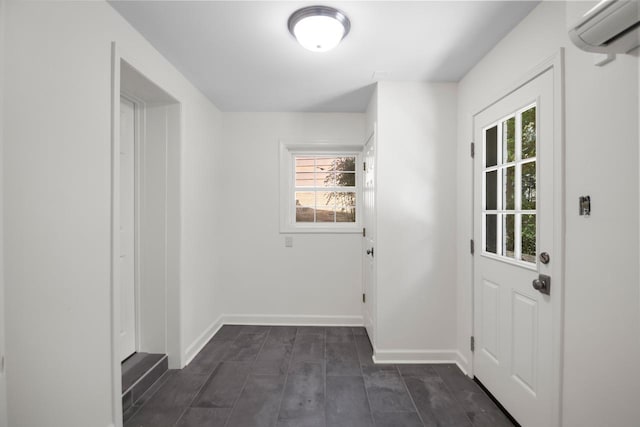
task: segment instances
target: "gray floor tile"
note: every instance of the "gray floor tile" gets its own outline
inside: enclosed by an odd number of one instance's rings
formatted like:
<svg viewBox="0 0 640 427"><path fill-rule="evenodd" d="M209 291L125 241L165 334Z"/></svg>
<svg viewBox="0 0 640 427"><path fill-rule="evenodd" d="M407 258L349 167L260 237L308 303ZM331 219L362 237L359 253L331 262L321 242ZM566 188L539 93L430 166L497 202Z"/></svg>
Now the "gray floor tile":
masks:
<svg viewBox="0 0 640 427"><path fill-rule="evenodd" d="M308 417L291 420L278 420L276 426L279 427L325 427L326 424L324 415L317 417Z"/></svg>
<svg viewBox="0 0 640 427"><path fill-rule="evenodd" d="M249 361L254 362L266 338L266 333L259 333L255 334L251 333L241 333L238 337L229 347L223 358L224 361Z"/></svg>
<svg viewBox="0 0 640 427"><path fill-rule="evenodd" d="M300 335L298 329L298 335L295 341L293 349L292 361L324 361L324 348L325 344L324 335L311 334L307 335Z"/></svg>
<svg viewBox="0 0 640 427"><path fill-rule="evenodd" d="M168 358L164 357L161 361L134 384L131 388L131 395L133 404L138 404L139 399L156 383L157 383L168 370Z"/></svg>
<svg viewBox="0 0 640 427"><path fill-rule="evenodd" d="M128 420L124 423L124 427L173 427L178 419L184 411L184 408L177 407L152 407L144 406Z"/></svg>
<svg viewBox="0 0 640 427"><path fill-rule="evenodd" d="M373 354L373 350L369 341L368 337L365 335L357 335L354 337L358 356L359 361L361 365L373 365L374 363L372 358Z"/></svg>
<svg viewBox="0 0 640 427"><path fill-rule="evenodd" d="M363 376L370 404L373 410L379 412L414 412L415 408L406 389L405 385L397 370L392 364L384 368L376 366L372 367L363 367Z"/></svg>
<svg viewBox="0 0 640 427"><path fill-rule="evenodd" d="M417 413L413 412L404 412L388 413L390 412L382 413L374 412L373 416L376 427L422 427L423 425Z"/></svg>
<svg viewBox="0 0 640 427"><path fill-rule="evenodd" d="M275 426L277 419L285 378L284 376L250 376L232 412L227 425L229 427L262 427Z"/></svg>
<svg viewBox="0 0 640 427"><path fill-rule="evenodd" d="M121 367L122 371L122 390L123 392L128 389L158 362L165 356L162 354L153 354L141 352L142 353L136 353L122 363Z"/></svg>
<svg viewBox="0 0 640 427"><path fill-rule="evenodd" d="M314 374L321 375L325 375L325 361L292 361L289 366L289 370L288 371L289 375L309 375Z"/></svg>
<svg viewBox="0 0 640 427"><path fill-rule="evenodd" d="M474 426L509 427L514 425L474 381L468 377L454 364L444 364L442 365L433 365L433 369L444 381L467 415L469 419L471 419Z"/></svg>
<svg viewBox="0 0 640 427"><path fill-rule="evenodd" d="M243 325L241 331L242 334L258 334L263 333L265 334L269 332L271 328L271 326L256 325Z"/></svg>
<svg viewBox="0 0 640 427"><path fill-rule="evenodd" d="M182 370L186 372L197 374L210 374L215 369L219 362L223 360L224 356L229 349L233 341L225 341L221 340L219 341L210 341L190 363Z"/></svg>
<svg viewBox="0 0 640 427"><path fill-rule="evenodd" d="M451 394L441 378L438 376L426 376L424 377L403 377L404 380L415 404L425 425L430 426L430 425L442 427L470 427L471 423L469 419L458 402Z"/></svg>
<svg viewBox="0 0 640 427"><path fill-rule="evenodd" d="M324 413L325 403L324 394L325 390L324 377L321 373L310 373L306 374L298 375L289 375L287 378L279 415L279 419L289 419L324 418Z"/></svg>
<svg viewBox="0 0 640 427"><path fill-rule="evenodd" d="M234 340L238 337L242 330L243 326L241 325L224 325L214 336L211 341L225 341Z"/></svg>
<svg viewBox="0 0 640 427"><path fill-rule="evenodd" d="M343 426L347 427L366 426L372 426L372 420L366 395L363 378L359 377L338 376L336 377L326 376L326 415L327 427L334 427Z"/></svg>
<svg viewBox="0 0 640 427"><path fill-rule="evenodd" d="M326 328L326 335L325 335L327 343L349 343L354 342L354 336L351 327L333 327L331 328Z"/></svg>
<svg viewBox="0 0 640 427"><path fill-rule="evenodd" d="M434 371L433 366L435 365L425 364L397 364L398 368L401 375L404 376L430 377L435 377L439 375Z"/></svg>
<svg viewBox="0 0 640 427"><path fill-rule="evenodd" d="M326 368L326 372L327 376L334 376L338 375L345 376L352 376L361 375L360 365L355 345L355 343L352 342L348 343L326 343L326 359L327 363Z"/></svg>
<svg viewBox="0 0 640 427"><path fill-rule="evenodd" d="M139 406L143 405L153 397L153 396L160 388L164 383L179 372L179 370L168 370L150 387L139 397L138 397L134 403L134 405Z"/></svg>
<svg viewBox="0 0 640 427"><path fill-rule="evenodd" d="M231 408L188 408L178 422L177 427L224 427L231 412Z"/></svg>
<svg viewBox="0 0 640 427"><path fill-rule="evenodd" d="M293 343L297 334L298 327L280 326L274 326L270 328L269 337L273 339L280 339L284 343Z"/></svg>
<svg viewBox="0 0 640 427"><path fill-rule="evenodd" d="M154 395L143 406L155 408L178 407L186 408L191 402L196 395L207 380L207 375L187 374L182 372L178 372L166 380Z"/></svg>
<svg viewBox="0 0 640 427"><path fill-rule="evenodd" d="M351 328L354 336L367 336L366 329L363 327L353 327Z"/></svg>
<svg viewBox="0 0 640 427"><path fill-rule="evenodd" d="M312 326L299 326L297 329L297 334L300 335L320 335L324 336L325 334L325 327Z"/></svg>
<svg viewBox="0 0 640 427"><path fill-rule="evenodd" d="M224 408L231 408L234 404L240 394L250 372L251 364L239 362L222 362L213 372L191 405L193 407Z"/></svg>

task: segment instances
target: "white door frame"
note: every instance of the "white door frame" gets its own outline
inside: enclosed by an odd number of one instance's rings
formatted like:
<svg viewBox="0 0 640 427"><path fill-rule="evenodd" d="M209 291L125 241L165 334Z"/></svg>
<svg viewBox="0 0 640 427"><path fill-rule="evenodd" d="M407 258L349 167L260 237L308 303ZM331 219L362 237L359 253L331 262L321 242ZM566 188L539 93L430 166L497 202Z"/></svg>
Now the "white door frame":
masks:
<svg viewBox="0 0 640 427"><path fill-rule="evenodd" d="M173 368L182 368L185 357L182 343L180 319L180 224L180 146L183 139L184 119L180 103L177 98L139 73L143 77L171 100L166 106L174 111L170 139L167 143L165 179L166 192L170 192L168 183L171 179L171 204L165 199L166 217L171 216L171 231L165 222L166 233L165 240L165 269L164 339L165 351L169 358L169 366ZM121 362L119 349L120 277L119 259L120 243L119 231L120 193L119 188L120 166L120 125L121 65L125 63L138 71L137 61L120 48L115 42L111 42L111 172L110 253L110 288L111 410L111 427L123 427ZM138 156L138 169L136 175L138 194L142 193L143 173L141 163L145 133L146 117L140 117L140 142L136 148ZM140 242L140 195L136 199L136 254L140 260L141 247ZM137 306L136 321L138 350L144 350L141 331L142 313L140 305L140 298L136 300ZM141 270L136 268L137 291L141 287Z"/></svg>
<svg viewBox="0 0 640 427"><path fill-rule="evenodd" d="M140 250L139 246L140 236L139 232L140 228L140 174L141 142L144 137L144 131L145 127L144 120L144 114L145 102L131 94L121 91L120 96L130 102L134 105L134 261L134 277L135 299L134 304L135 308L134 319L135 351L140 351L140 317L139 319L140 307L139 291L140 275L139 263L140 255Z"/></svg>
<svg viewBox="0 0 640 427"><path fill-rule="evenodd" d="M371 321L371 330L372 334L369 338L375 353L377 337L377 263L375 255L370 261L366 253L367 245L367 238L363 235L362 256L362 265L363 295L365 295L367 307L368 307L367 313ZM364 163L365 157L369 144L373 144L374 150L373 156L374 160L373 179L374 184L373 193L373 199L374 201L373 210L370 214L370 224L366 224L363 216L363 228L368 225L370 229L365 232L372 233L375 240L377 237L377 213L376 194L377 176L376 172L377 168L377 124L374 123L373 130L363 146L362 158ZM362 206L365 206L365 199L364 194L366 175L366 170L362 177L361 183L362 187ZM366 284L366 268L368 263L372 263L371 281ZM368 319L363 317L363 322L366 327ZM374 246L378 241L374 240Z"/></svg>
<svg viewBox="0 0 640 427"><path fill-rule="evenodd" d="M565 224L565 174L564 149L565 145L564 84L564 51L562 47L558 52L538 65L517 81L500 92L499 95L479 108L474 109L471 122L472 135L475 135L476 117L481 113L544 73L549 71L553 73L554 137L554 162L553 169L555 189L554 194L554 243L555 251L552 273L553 282L552 315L553 336L552 341L553 382L552 389L552 416L555 423L552 427L560 427L562 423L562 372L564 336L564 278L565 238L564 234ZM475 263L471 260L470 290L471 305L470 329L474 335L475 304L474 287L474 273ZM469 164L472 171L470 209L471 231L471 239L474 235L474 187L475 174L473 158ZM474 359L472 355L469 365L469 376L474 376Z"/></svg>

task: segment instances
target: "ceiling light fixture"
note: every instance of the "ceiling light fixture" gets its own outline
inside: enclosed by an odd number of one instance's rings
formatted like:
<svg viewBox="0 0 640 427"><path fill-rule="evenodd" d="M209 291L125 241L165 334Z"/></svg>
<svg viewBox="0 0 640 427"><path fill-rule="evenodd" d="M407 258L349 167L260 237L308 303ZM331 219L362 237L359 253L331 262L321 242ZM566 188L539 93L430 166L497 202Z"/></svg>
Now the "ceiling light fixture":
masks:
<svg viewBox="0 0 640 427"><path fill-rule="evenodd" d="M332 49L337 46L340 42L350 31L350 21L344 13L334 8L325 6L310 6L298 10L291 15L288 21L288 27L290 32L302 46L309 50L316 52L324 52Z"/></svg>

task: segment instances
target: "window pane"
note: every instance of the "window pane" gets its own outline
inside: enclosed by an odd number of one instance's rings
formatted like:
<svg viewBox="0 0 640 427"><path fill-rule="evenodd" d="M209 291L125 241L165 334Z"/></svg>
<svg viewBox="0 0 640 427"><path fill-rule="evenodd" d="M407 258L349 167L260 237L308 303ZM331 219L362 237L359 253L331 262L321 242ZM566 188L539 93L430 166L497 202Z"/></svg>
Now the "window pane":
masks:
<svg viewBox="0 0 640 427"><path fill-rule="evenodd" d="M503 203L503 209L507 210L511 210L515 209L515 166L511 166L503 170L503 184L504 188Z"/></svg>
<svg viewBox="0 0 640 427"><path fill-rule="evenodd" d="M355 222L356 218L355 206L346 207L342 207L338 206L336 213L336 222Z"/></svg>
<svg viewBox="0 0 640 427"><path fill-rule="evenodd" d="M532 214L528 214L526 215L522 215L522 260L527 262L536 263L536 216Z"/></svg>
<svg viewBox="0 0 640 427"><path fill-rule="evenodd" d="M332 210L336 203L337 198L336 197L336 193L332 192L320 192L320 191L316 193L316 207L319 209L325 209L329 208Z"/></svg>
<svg viewBox="0 0 640 427"><path fill-rule="evenodd" d="M485 210L497 210L497 171L485 172L486 183L485 181Z"/></svg>
<svg viewBox="0 0 640 427"><path fill-rule="evenodd" d="M485 248L486 252L497 253L497 216L496 214L486 214L485 217Z"/></svg>
<svg viewBox="0 0 640 427"><path fill-rule="evenodd" d="M536 161L522 164L522 210L536 210Z"/></svg>
<svg viewBox="0 0 640 427"><path fill-rule="evenodd" d="M515 215L511 214L503 215L503 251L502 255L506 257L515 258Z"/></svg>
<svg viewBox="0 0 640 427"><path fill-rule="evenodd" d="M313 172L314 170L314 158L310 157L296 157L295 160L295 165L296 173L301 172Z"/></svg>
<svg viewBox="0 0 640 427"><path fill-rule="evenodd" d="M532 107L532 108L522 113L522 158L524 159L534 157L536 156L536 107Z"/></svg>
<svg viewBox="0 0 640 427"><path fill-rule="evenodd" d="M355 222L355 216L356 192L335 192L336 204L336 222Z"/></svg>
<svg viewBox="0 0 640 427"><path fill-rule="evenodd" d="M335 186L335 173L331 172L320 172L316 173L316 186L321 187L331 187Z"/></svg>
<svg viewBox="0 0 640 427"><path fill-rule="evenodd" d="M316 222L335 222L335 212L333 206L319 206L316 210Z"/></svg>
<svg viewBox="0 0 640 427"><path fill-rule="evenodd" d="M336 159L336 166L335 170L338 171L346 171L355 172L356 168L355 166L355 162L356 158L354 157L343 157Z"/></svg>
<svg viewBox="0 0 640 427"><path fill-rule="evenodd" d="M296 222L315 222L315 217L314 213L315 211L315 193L311 192L295 192L296 204Z"/></svg>
<svg viewBox="0 0 640 427"><path fill-rule="evenodd" d="M336 175L336 186L344 186L355 187L356 183L356 181L355 176L356 178L355 172L337 172Z"/></svg>
<svg viewBox="0 0 640 427"><path fill-rule="evenodd" d="M515 161L515 117L513 117L503 122L503 157L505 163L511 162Z"/></svg>
<svg viewBox="0 0 640 427"><path fill-rule="evenodd" d="M498 156L497 133L497 126L493 127L485 131L485 149L486 167L496 166L498 162Z"/></svg>
<svg viewBox="0 0 640 427"><path fill-rule="evenodd" d="M295 186L298 187L313 187L314 185L314 173L312 172L297 172L296 175L296 179Z"/></svg>
<svg viewBox="0 0 640 427"><path fill-rule="evenodd" d="M326 172L333 171L335 170L336 158L321 157L317 157L319 158L316 158L316 171L319 172Z"/></svg>

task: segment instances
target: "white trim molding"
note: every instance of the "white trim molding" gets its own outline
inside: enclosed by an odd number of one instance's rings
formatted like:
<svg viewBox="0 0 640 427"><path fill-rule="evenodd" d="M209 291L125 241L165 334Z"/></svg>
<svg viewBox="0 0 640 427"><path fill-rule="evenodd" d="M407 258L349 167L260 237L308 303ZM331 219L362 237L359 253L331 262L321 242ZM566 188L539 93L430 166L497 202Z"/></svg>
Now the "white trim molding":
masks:
<svg viewBox="0 0 640 427"><path fill-rule="evenodd" d="M281 141L279 145L280 161L280 233L292 234L297 233L341 233L358 234L362 232L362 223L360 211L361 201L361 193L360 178L362 161L361 156L363 145L344 143L333 141L316 140L318 141L299 141L295 142ZM356 156L355 180L356 184L355 190L356 194L356 223L295 223L295 201L293 196L295 185L295 172L294 157L301 154L312 156L341 155Z"/></svg>
<svg viewBox="0 0 640 427"><path fill-rule="evenodd" d="M417 350L401 349L383 350L375 349L373 359L375 363L411 364L430 364L457 363L461 356L458 350L453 349L433 350Z"/></svg>
<svg viewBox="0 0 640 427"><path fill-rule="evenodd" d="M185 350L182 359L184 361L184 365L180 367L182 368L188 365L197 355L205 346L220 329L223 325L223 316L220 316L199 335Z"/></svg>
<svg viewBox="0 0 640 427"><path fill-rule="evenodd" d="M349 327L363 326L363 317L350 315L261 315L248 314L244 315L223 315L223 324L248 325L285 326L351 326Z"/></svg>

